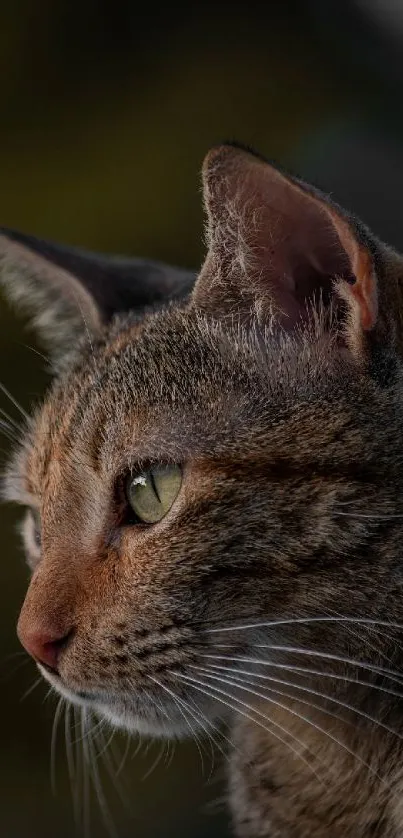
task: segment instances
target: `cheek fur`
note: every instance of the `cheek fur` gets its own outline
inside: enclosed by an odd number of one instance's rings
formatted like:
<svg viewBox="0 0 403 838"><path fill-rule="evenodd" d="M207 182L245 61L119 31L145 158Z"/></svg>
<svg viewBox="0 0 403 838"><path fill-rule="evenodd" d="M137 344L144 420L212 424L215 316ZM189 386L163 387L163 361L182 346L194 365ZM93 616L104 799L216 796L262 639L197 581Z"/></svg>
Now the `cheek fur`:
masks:
<svg viewBox="0 0 403 838"><path fill-rule="evenodd" d="M19 526L20 537L21 537L24 548L28 566L33 571L39 562L41 555L41 551L40 538L39 540L36 525L33 516L31 512L27 512L22 522Z"/></svg>

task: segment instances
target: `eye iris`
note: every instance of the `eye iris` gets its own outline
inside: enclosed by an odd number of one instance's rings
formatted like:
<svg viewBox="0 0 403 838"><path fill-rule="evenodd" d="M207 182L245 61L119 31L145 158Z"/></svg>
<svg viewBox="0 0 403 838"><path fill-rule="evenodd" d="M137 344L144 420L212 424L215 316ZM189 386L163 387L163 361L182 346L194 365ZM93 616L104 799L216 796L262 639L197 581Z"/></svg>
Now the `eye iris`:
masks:
<svg viewBox="0 0 403 838"><path fill-rule="evenodd" d="M175 465L157 466L135 475L131 475L128 481L127 493L128 501L139 520L145 523L157 523L167 514L178 494L181 486L182 476L180 467Z"/></svg>

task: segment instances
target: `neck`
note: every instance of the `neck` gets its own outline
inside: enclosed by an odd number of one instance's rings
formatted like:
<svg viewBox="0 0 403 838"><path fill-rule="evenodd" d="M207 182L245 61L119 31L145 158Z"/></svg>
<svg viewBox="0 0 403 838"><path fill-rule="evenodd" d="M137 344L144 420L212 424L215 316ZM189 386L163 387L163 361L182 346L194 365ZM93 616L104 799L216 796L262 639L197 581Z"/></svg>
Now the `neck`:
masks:
<svg viewBox="0 0 403 838"><path fill-rule="evenodd" d="M403 832L403 820L401 767L403 756L403 720L401 699L379 689L383 685L375 675L373 689L350 686L347 690L342 690L334 700L326 700L306 694L300 698L286 698L282 695L271 694L269 701L261 699L250 713L256 721L244 717L234 720L233 736L235 746L231 766L231 797L238 837L249 838L266 835L288 838L344 838L367 838L371 835L381 838L398 838Z"/></svg>

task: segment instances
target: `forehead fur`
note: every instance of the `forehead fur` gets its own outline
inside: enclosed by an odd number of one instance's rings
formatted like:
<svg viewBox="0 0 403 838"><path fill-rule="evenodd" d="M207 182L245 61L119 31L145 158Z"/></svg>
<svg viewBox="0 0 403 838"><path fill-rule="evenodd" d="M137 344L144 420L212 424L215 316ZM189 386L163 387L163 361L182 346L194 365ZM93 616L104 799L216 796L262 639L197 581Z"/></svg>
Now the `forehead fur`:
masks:
<svg viewBox="0 0 403 838"><path fill-rule="evenodd" d="M304 451L312 453L313 440L330 455L330 446L340 428L349 425L352 437L360 429L359 448L365 448L366 438L373 436L374 405L382 395L372 378L362 375L352 361L335 350L334 339L317 322L296 335L273 331L269 326L265 331L246 329L236 324L214 322L191 310L172 307L139 321L129 317L118 317L95 344L84 343L72 366L55 383L35 420L27 449L27 474L32 494L42 493L45 475L49 475L50 463L55 488L68 468L77 477L84 467L100 472L110 473L152 460L170 460L182 462L189 458L201 456L265 459L284 455L302 457ZM387 401L396 398L388 392ZM372 443L372 452L379 447Z"/></svg>

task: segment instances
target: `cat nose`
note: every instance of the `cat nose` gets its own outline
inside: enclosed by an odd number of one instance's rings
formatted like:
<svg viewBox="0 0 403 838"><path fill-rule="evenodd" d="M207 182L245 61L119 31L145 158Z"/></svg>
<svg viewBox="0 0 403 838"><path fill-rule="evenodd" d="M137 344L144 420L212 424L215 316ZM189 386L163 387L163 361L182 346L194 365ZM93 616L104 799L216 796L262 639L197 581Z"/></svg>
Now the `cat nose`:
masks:
<svg viewBox="0 0 403 838"><path fill-rule="evenodd" d="M73 632L71 631L61 636L53 634L49 632L19 626L17 631L20 641L28 653L38 662L47 668L57 672L61 652L65 649Z"/></svg>

